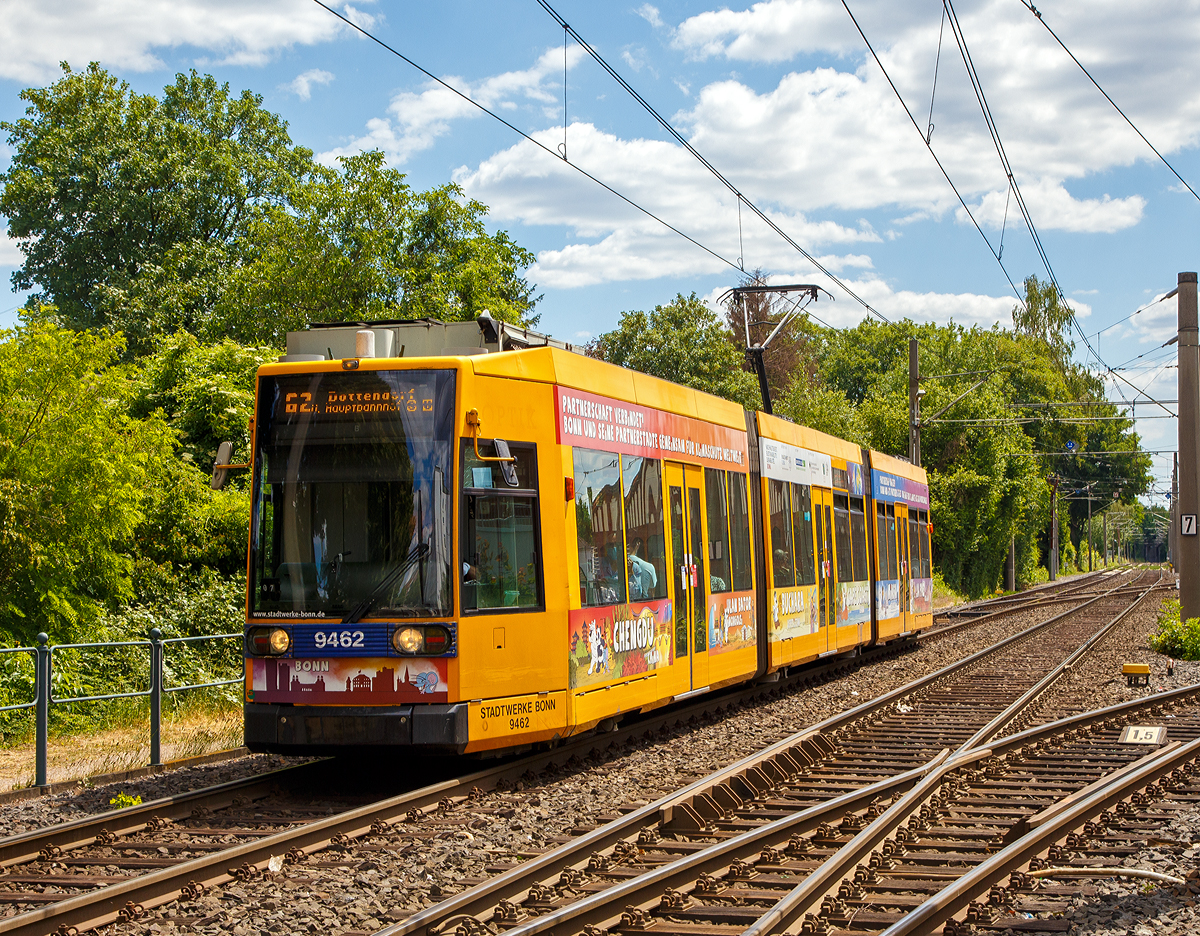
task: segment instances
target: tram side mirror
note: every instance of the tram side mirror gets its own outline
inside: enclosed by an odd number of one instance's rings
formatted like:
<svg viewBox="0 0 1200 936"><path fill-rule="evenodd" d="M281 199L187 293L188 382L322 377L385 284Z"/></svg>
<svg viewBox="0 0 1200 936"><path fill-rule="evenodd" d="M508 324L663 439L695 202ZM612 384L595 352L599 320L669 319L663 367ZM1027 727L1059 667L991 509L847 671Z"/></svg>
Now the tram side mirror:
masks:
<svg viewBox="0 0 1200 936"><path fill-rule="evenodd" d="M229 441L220 443L213 469L210 486L213 490L220 490L225 486L229 473L228 467L231 462L233 443Z"/></svg>
<svg viewBox="0 0 1200 936"><path fill-rule="evenodd" d="M504 480L511 487L519 487L519 482L514 461L510 460L512 456L507 441L498 438L493 440L497 456L507 460L499 462Z"/></svg>

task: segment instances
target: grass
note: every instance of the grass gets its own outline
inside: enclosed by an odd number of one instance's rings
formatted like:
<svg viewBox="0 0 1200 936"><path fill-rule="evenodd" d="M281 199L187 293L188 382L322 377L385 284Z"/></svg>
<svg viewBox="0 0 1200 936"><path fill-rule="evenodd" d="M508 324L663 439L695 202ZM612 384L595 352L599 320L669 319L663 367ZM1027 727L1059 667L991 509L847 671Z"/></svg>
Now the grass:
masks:
<svg viewBox="0 0 1200 936"><path fill-rule="evenodd" d="M103 727L74 730L62 729L52 733L48 746L48 783L85 779L102 774L119 773L146 766L149 762L149 727L148 704L137 705L125 704L112 706L117 711L107 717ZM243 739L242 709L238 702L198 697L191 700L183 700L169 712L164 712L161 727L161 753L163 761L177 760L241 746ZM0 747L0 790L33 786L35 778L35 746L31 737L23 737L20 741Z"/></svg>

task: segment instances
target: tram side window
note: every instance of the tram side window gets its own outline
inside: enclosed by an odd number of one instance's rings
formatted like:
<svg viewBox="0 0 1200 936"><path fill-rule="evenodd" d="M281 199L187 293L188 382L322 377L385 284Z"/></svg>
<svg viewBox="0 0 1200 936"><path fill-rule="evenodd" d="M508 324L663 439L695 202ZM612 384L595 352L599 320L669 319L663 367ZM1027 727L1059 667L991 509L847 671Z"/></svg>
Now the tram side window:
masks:
<svg viewBox="0 0 1200 936"><path fill-rule="evenodd" d="M747 494L747 477L743 474L731 472L728 474L729 484L729 494L731 541L732 583L734 591L750 590L753 586L753 580L751 558L751 541L749 508Z"/></svg>
<svg viewBox="0 0 1200 936"><path fill-rule="evenodd" d="M709 570L710 576L710 592L729 592L731 584L729 553L728 509L725 472L721 470L704 468L706 493Z"/></svg>
<svg viewBox="0 0 1200 936"><path fill-rule="evenodd" d="M661 464L660 460L624 455L622 460L629 597L631 601L642 601L667 597L667 585Z"/></svg>
<svg viewBox="0 0 1200 936"><path fill-rule="evenodd" d="M877 544L879 579L884 580L894 579L898 577L895 573L895 553L896 549L893 528L889 537L889 522L886 505L879 503L877 507Z"/></svg>
<svg viewBox="0 0 1200 936"><path fill-rule="evenodd" d="M814 542L812 526L811 487L808 485L790 484L791 490L793 529L795 540L795 552L797 563L797 585L816 585L816 569L814 555Z"/></svg>
<svg viewBox="0 0 1200 936"><path fill-rule="evenodd" d="M849 500L851 535L853 550L853 581L865 581L869 579L864 507L863 498L852 496Z"/></svg>
<svg viewBox="0 0 1200 936"><path fill-rule="evenodd" d="M624 553L620 456L614 453L577 448L573 449L578 558L582 606L612 605L626 602L626 558Z"/></svg>
<svg viewBox="0 0 1200 936"><path fill-rule="evenodd" d="M785 482L772 479L768 482L769 518L771 538L773 583L774 587L787 587L796 585L792 551L792 517L789 499L789 485Z"/></svg>
<svg viewBox="0 0 1200 936"><path fill-rule="evenodd" d="M888 553L888 579L899 579L899 570L900 558L898 554L898 543L894 504L886 505Z"/></svg>
<svg viewBox="0 0 1200 936"><path fill-rule="evenodd" d="M922 564L920 552L920 543L918 531L918 523L915 511L909 515L908 524L909 554L909 573L911 578L922 578Z"/></svg>
<svg viewBox="0 0 1200 936"><path fill-rule="evenodd" d="M833 499L834 503L834 528L837 574L838 582L852 581L850 516L848 506L848 499L846 495L835 494Z"/></svg>
<svg viewBox="0 0 1200 936"><path fill-rule="evenodd" d="M929 529L929 515L927 511L921 511L919 514L918 531L920 542L922 558L922 578L931 578L932 574Z"/></svg>
<svg viewBox="0 0 1200 936"><path fill-rule="evenodd" d="M538 496L536 474L536 450L535 446L510 443L510 452L514 456L519 488L493 487L493 464L476 459L473 446L463 446L464 510L462 556L462 606L464 610L503 609L531 609L540 607L542 593L538 519Z"/></svg>

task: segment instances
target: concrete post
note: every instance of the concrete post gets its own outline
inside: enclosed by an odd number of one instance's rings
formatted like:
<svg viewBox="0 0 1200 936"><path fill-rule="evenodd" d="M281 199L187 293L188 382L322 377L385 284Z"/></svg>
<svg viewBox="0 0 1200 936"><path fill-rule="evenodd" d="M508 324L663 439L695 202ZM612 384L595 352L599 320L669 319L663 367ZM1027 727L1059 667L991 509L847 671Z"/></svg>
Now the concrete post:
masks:
<svg viewBox="0 0 1200 936"><path fill-rule="evenodd" d="M48 720L51 690L51 652L48 644L49 636L41 632L37 636L35 683L35 786L44 787L48 785Z"/></svg>
<svg viewBox="0 0 1200 936"><path fill-rule="evenodd" d="M1178 545L1179 535L1178 526L1179 522L1178 497L1179 493L1178 484L1178 451L1173 456L1172 487L1171 491L1168 544L1170 562L1173 570L1178 570Z"/></svg>
<svg viewBox="0 0 1200 936"><path fill-rule="evenodd" d="M1056 581L1058 576L1059 560L1059 524L1057 512L1057 493L1059 482L1058 476L1052 476L1050 481L1052 488L1050 510L1051 508L1051 538L1049 564L1049 581Z"/></svg>
<svg viewBox="0 0 1200 936"><path fill-rule="evenodd" d="M911 464L919 466L921 463L920 439L919 392L919 371L918 340L914 338L910 340L909 373L910 436L909 443L909 457Z"/></svg>
<svg viewBox="0 0 1200 936"><path fill-rule="evenodd" d="M1197 276L1196 272L1180 272L1178 276L1178 449L1180 467L1179 510L1181 523L1178 554L1179 589L1183 620L1200 617L1200 535L1184 535L1183 523L1200 512L1200 493L1197 474L1199 455L1197 423L1200 418L1200 361L1198 357Z"/></svg>
<svg viewBox="0 0 1200 936"><path fill-rule="evenodd" d="M1015 536L1010 538L1010 546L1006 563L1005 572L1005 589L1010 592L1015 592L1016 588L1015 555Z"/></svg>

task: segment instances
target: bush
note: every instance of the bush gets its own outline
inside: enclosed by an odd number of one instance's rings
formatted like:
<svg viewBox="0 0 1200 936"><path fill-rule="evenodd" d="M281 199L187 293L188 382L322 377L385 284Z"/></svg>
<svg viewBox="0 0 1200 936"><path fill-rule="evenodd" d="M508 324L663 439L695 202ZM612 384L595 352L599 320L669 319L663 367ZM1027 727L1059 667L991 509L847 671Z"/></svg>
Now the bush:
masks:
<svg viewBox="0 0 1200 936"><path fill-rule="evenodd" d="M1200 660L1200 618L1193 618L1181 622L1181 603L1177 600L1169 600L1163 605L1158 618L1158 631L1149 638L1150 649L1176 659L1187 660Z"/></svg>

